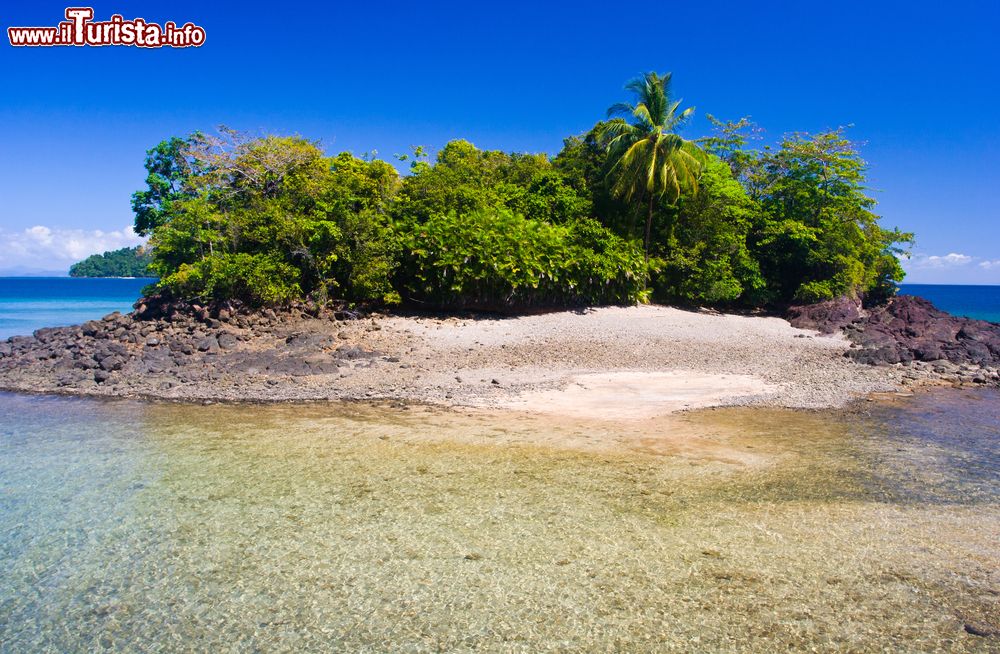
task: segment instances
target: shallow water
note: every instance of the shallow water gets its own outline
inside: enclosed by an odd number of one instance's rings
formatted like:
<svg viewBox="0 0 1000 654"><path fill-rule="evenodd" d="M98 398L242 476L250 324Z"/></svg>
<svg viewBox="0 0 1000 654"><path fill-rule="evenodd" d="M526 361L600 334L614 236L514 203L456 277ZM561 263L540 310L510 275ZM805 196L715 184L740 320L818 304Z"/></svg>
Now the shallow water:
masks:
<svg viewBox="0 0 1000 654"><path fill-rule="evenodd" d="M778 649L841 651L997 651L997 638L969 635L964 624L1000 628L1000 397L995 392L946 391L856 414L737 409L700 412L639 427L561 423L511 415L355 406L199 406L0 395L0 651L774 651Z"/></svg>

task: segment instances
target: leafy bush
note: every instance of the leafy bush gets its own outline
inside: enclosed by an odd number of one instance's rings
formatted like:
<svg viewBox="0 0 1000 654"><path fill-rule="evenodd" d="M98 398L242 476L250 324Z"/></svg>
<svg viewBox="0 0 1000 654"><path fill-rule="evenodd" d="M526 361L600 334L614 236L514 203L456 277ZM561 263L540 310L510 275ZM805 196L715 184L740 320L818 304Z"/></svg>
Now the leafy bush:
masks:
<svg viewBox="0 0 1000 654"><path fill-rule="evenodd" d="M461 216L454 212L434 216L423 222L402 226L399 231L402 259L397 280L404 299L432 306L488 310L504 310L596 304L632 303L645 299L646 267L639 247L616 236L592 220L584 219L561 225L528 219L504 209L475 211Z"/></svg>
<svg viewBox="0 0 1000 654"><path fill-rule="evenodd" d="M590 208L589 200L566 182L546 156L480 150L465 140L454 140L445 145L433 166L421 161L414 166L412 175L406 178L393 211L398 218L422 221L451 211L463 216L478 210L506 208L515 213L550 222L562 222L586 216Z"/></svg>
<svg viewBox="0 0 1000 654"><path fill-rule="evenodd" d="M397 171L383 161L365 162L345 153L331 159L324 156L315 144L297 137L270 137L250 139L226 132L227 138L214 140L204 137L182 142L192 144L178 157L196 162L187 169L195 172L180 183L186 193L159 200L153 191L142 196L147 202L145 216L156 215L151 241L154 246L153 270L161 276L160 286L180 296L219 299L236 298L263 304L283 302L308 294L323 300L333 297L355 301L392 300L395 296L389 280L396 260L386 208L400 185Z"/></svg>
<svg viewBox="0 0 1000 654"><path fill-rule="evenodd" d="M214 254L190 264L183 264L175 271L160 280L160 287L168 289L179 297L238 298L256 305L271 305L286 302L301 296L302 291L298 281L300 273L298 269L272 255L260 254L237 253L233 254Z"/></svg>

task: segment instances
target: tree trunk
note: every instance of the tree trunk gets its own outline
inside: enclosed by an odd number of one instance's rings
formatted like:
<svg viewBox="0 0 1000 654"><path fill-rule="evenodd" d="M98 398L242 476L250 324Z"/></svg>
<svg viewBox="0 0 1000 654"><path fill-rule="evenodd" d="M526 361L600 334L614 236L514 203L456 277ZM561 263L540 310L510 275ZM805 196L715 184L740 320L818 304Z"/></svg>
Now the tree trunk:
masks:
<svg viewBox="0 0 1000 654"><path fill-rule="evenodd" d="M645 227L644 246L645 260L648 264L651 235L651 228L653 216L654 202L654 197L652 193L650 193L648 203L648 213Z"/></svg>

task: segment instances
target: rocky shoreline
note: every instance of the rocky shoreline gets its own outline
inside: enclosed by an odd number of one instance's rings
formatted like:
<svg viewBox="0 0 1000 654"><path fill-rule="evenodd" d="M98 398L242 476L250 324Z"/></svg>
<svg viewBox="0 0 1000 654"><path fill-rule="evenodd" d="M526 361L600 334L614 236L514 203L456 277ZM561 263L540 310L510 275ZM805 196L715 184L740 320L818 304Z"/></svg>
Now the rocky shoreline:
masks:
<svg viewBox="0 0 1000 654"><path fill-rule="evenodd" d="M778 318L736 316L659 307L613 307L508 318L367 315L305 303L279 310L250 311L235 304L197 305L152 298L140 300L131 314L114 314L76 326L38 329L33 336L13 337L0 344L0 390L189 401L267 402L325 400L382 400L487 407L538 407L531 394L543 398L571 386L582 404L596 400L579 389L602 386L605 401L629 394L675 408L740 404L816 408L842 405L865 394L925 384L999 384L1000 326L948 316L921 300L897 298L883 308L870 310L840 302L792 310L790 323Z"/></svg>
<svg viewBox="0 0 1000 654"><path fill-rule="evenodd" d="M816 330L826 334L842 332L853 345L844 355L859 363L871 365L900 366L910 371L903 378L914 380L922 378L959 384L1000 386L1000 324L951 315L936 308L930 301L920 297L901 295L872 307L865 307L862 302L844 298L822 303L792 308L788 315L789 322L796 327Z"/></svg>

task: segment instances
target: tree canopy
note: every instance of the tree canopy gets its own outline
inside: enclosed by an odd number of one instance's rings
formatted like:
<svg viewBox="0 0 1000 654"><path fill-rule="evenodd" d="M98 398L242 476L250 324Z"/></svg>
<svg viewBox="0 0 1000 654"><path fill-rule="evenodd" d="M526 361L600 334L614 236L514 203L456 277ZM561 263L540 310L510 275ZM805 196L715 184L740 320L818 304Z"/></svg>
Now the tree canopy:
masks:
<svg viewBox="0 0 1000 654"><path fill-rule="evenodd" d="M759 132L747 118L725 123L710 116L718 131L712 136L689 142L676 132L692 113L671 95L670 74L647 73L626 85L634 101L611 106L610 119L598 122L587 133L567 138L556 156L479 149L464 139L448 142L432 159L422 146L396 158L410 165L404 176L386 161L344 153L329 157L316 143L298 136L248 136L223 128L217 137L201 133L165 140L147 153L147 187L133 195L137 232L148 234L159 290L184 298L238 298L254 304L277 304L308 296L315 300L510 311L521 309L644 301L721 306L768 307L845 295L879 297L893 293L903 274L896 257L913 236L882 227L866 182L866 164L842 128L817 134L791 133L773 147L750 148Z"/></svg>

